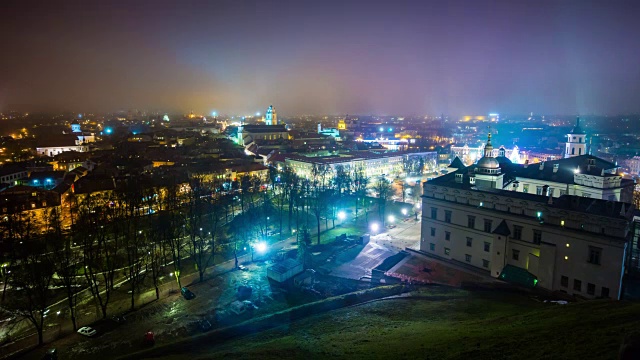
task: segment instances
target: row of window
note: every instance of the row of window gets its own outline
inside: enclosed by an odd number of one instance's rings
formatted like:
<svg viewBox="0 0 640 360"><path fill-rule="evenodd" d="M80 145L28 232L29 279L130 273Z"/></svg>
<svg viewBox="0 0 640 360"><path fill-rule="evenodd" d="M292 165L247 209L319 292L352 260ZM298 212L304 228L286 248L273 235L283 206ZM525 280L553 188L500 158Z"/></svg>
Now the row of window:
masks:
<svg viewBox="0 0 640 360"><path fill-rule="evenodd" d="M492 230L492 220L488 219L484 219L484 231L490 233ZM445 215L444 220L447 224L452 222L452 210L445 210ZM475 216L468 215L468 222L467 227L475 229ZM438 209L432 206L431 211L431 218L437 220L437 215Z"/></svg>
<svg viewBox="0 0 640 360"><path fill-rule="evenodd" d="M582 292L583 290L582 281L578 279L573 279L573 291ZM586 292L589 295L595 296L596 288L595 284L587 283ZM569 278L566 276L561 276L561 287L568 288L569 286ZM604 298L609 298L609 288L605 287L602 287L600 296Z"/></svg>
<svg viewBox="0 0 640 360"><path fill-rule="evenodd" d="M473 238L471 237L466 237L466 246L468 247L472 247L473 242ZM490 252L491 243L489 242L484 242L484 251L486 252ZM451 238L451 234L449 231L445 231L445 240L450 242ZM435 226L430 228L430 233L433 238L436 234L436 230Z"/></svg>
<svg viewBox="0 0 640 360"><path fill-rule="evenodd" d="M489 260L483 259L482 258L484 268L489 268L490 262ZM469 254L465 254L465 261L470 263L473 256ZM446 256L450 256L450 248L445 247L444 249L444 253ZM435 248L435 243L430 243L430 250L434 252L436 251ZM487 248L488 247L486 247L488 243L485 243L485 252Z"/></svg>

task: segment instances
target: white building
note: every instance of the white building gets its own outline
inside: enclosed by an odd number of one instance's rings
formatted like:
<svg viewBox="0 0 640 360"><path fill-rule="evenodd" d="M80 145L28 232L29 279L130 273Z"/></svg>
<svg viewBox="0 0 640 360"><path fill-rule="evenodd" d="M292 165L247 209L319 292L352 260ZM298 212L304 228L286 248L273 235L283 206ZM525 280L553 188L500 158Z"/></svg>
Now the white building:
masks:
<svg viewBox="0 0 640 360"><path fill-rule="evenodd" d="M492 276L514 281L520 278L520 284L592 298L601 297L619 299L622 279L626 264L626 251L631 238L633 205L620 201L633 186L616 174L616 165L588 155L576 155L563 159L529 166L513 164L503 156L494 158L490 135L483 155L476 165L458 168L453 172L426 182L423 191L423 211L420 250L444 259L469 264ZM570 138L569 154L583 144Z"/></svg>

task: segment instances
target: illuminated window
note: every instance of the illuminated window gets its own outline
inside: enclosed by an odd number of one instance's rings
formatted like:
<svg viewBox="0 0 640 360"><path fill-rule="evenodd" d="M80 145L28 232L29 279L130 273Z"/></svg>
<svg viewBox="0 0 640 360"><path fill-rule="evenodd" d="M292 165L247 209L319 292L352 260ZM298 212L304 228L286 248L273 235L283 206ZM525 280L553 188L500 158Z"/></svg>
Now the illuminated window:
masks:
<svg viewBox="0 0 640 360"><path fill-rule="evenodd" d="M450 255L450 249L448 248L444 248L444 254L446 255Z"/></svg>

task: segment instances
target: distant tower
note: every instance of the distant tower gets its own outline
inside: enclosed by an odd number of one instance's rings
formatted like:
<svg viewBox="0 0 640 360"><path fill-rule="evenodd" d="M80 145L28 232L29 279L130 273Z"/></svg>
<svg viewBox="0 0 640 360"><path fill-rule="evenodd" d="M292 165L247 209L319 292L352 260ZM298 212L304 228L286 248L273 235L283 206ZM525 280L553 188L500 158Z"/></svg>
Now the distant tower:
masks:
<svg viewBox="0 0 640 360"><path fill-rule="evenodd" d="M266 112L265 117L265 124L268 125L276 125L278 124L277 119L277 114L273 105L270 105Z"/></svg>
<svg viewBox="0 0 640 360"><path fill-rule="evenodd" d="M586 135L580 126L580 119L581 118L577 117L576 124L572 130L567 136L568 140L566 144L565 154L564 157L567 158L573 157L575 156L586 155Z"/></svg>
<svg viewBox="0 0 640 360"><path fill-rule="evenodd" d="M81 129L81 127L77 120L74 120L71 124L71 131L74 133L78 133L82 132Z"/></svg>

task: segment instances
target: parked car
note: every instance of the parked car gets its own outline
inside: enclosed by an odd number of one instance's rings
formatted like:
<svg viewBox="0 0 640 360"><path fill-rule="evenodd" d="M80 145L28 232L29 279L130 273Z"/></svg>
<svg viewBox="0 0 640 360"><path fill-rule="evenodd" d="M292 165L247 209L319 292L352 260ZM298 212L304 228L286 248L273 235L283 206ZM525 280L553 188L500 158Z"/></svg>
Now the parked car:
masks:
<svg viewBox="0 0 640 360"><path fill-rule="evenodd" d="M208 320L204 319L199 322L200 331L201 330L202 332L206 332L210 330L211 330L212 326L210 322Z"/></svg>
<svg viewBox="0 0 640 360"><path fill-rule="evenodd" d="M195 298L197 296L187 288L186 287L182 287L181 289L181 293L183 297L187 300L191 300Z"/></svg>
<svg viewBox="0 0 640 360"><path fill-rule="evenodd" d="M43 359L46 360L57 360L58 358L58 353L56 348L50 348L52 349L48 349Z"/></svg>
<svg viewBox="0 0 640 360"><path fill-rule="evenodd" d="M96 335L97 331L94 329L90 327L83 327L79 329L78 328L77 333L88 337L90 337Z"/></svg>

